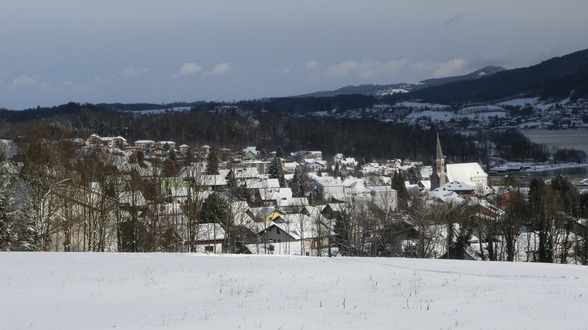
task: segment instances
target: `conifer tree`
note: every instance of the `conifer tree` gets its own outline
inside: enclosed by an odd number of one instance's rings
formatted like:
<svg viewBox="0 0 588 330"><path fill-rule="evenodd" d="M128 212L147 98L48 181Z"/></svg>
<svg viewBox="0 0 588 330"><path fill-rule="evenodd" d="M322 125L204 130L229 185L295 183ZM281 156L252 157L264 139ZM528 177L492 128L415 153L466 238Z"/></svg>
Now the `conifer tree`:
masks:
<svg viewBox="0 0 588 330"><path fill-rule="evenodd" d="M269 170L269 177L273 179L280 179L283 173L282 172L282 164L280 158L276 157L274 157L270 165Z"/></svg>
<svg viewBox="0 0 588 330"><path fill-rule="evenodd" d="M228 214L228 204L225 198L218 193L214 192L215 193L210 194L207 199L203 203L201 211L199 214L199 223L218 223L222 224L226 218Z"/></svg>
<svg viewBox="0 0 588 330"><path fill-rule="evenodd" d="M199 219L200 223L214 223L218 224L223 228L225 233L224 237L223 252L234 252L234 240L235 236L234 234L235 230L230 210L230 206L227 200L223 196L218 193L214 192L205 200L202 206L202 209L199 215ZM214 233L215 237L218 234Z"/></svg>
<svg viewBox="0 0 588 330"><path fill-rule="evenodd" d="M296 169L291 183L291 187L294 197L304 197L305 195L305 186L300 173L298 169Z"/></svg>
<svg viewBox="0 0 588 330"><path fill-rule="evenodd" d="M9 201L9 197L4 188L0 193L0 251L9 251L15 238L12 229L12 225L9 218L8 213L10 205Z"/></svg>
<svg viewBox="0 0 588 330"><path fill-rule="evenodd" d="M219 161L215 151L214 150L210 150L207 159L206 174L211 175L215 175L219 174Z"/></svg>
<svg viewBox="0 0 588 330"><path fill-rule="evenodd" d="M405 185L405 180L403 175L399 172L395 172L392 179L392 188L397 191L397 195L398 199L404 201L408 199L409 195Z"/></svg>

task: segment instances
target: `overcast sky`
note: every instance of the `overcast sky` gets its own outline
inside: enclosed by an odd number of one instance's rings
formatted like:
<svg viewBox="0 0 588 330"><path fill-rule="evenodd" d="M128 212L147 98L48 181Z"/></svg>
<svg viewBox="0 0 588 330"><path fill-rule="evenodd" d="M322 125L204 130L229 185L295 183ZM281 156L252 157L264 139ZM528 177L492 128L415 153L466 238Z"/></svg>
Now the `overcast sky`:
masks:
<svg viewBox="0 0 588 330"><path fill-rule="evenodd" d="M584 0L333 0L222 0L206 1L184 0L87 0L3 0L0 4L0 108L16 109L64 104L71 101L84 103L121 102L226 101L295 95L368 83L381 84L405 82L412 83L429 78L464 74L488 65L500 65L511 68L533 65L549 58L588 48L588 1Z"/></svg>

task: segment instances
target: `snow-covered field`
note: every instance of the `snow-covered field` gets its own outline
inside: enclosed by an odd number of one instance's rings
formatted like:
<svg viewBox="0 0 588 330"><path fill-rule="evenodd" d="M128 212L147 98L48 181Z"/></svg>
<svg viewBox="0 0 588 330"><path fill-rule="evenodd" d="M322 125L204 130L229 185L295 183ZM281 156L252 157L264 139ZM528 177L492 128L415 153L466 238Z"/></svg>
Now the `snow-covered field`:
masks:
<svg viewBox="0 0 588 330"><path fill-rule="evenodd" d="M584 266L522 263L510 263L384 258L332 258L175 254L57 253L0 253L0 329L157 329L161 328L204 329L582 329L587 327L585 309L588 296L588 268Z"/></svg>

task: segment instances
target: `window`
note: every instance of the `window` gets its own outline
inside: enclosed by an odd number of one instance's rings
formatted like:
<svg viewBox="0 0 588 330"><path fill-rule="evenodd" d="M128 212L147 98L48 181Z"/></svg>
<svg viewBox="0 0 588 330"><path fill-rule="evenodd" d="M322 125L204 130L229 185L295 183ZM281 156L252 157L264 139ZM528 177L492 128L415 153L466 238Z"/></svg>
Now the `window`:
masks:
<svg viewBox="0 0 588 330"><path fill-rule="evenodd" d="M205 246L205 252L212 252L214 251L214 247L212 246Z"/></svg>

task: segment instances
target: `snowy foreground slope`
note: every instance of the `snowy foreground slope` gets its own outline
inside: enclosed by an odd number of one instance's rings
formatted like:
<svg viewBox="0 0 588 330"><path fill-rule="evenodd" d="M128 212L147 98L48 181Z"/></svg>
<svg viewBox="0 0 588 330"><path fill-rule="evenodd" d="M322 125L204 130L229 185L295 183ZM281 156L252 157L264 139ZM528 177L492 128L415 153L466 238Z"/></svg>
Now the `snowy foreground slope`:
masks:
<svg viewBox="0 0 588 330"><path fill-rule="evenodd" d="M0 253L0 329L157 329L161 328L210 329L585 329L588 325L585 306L588 298L588 268L584 266L379 258L331 258L173 254L57 253Z"/></svg>

